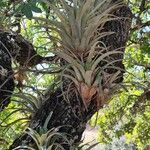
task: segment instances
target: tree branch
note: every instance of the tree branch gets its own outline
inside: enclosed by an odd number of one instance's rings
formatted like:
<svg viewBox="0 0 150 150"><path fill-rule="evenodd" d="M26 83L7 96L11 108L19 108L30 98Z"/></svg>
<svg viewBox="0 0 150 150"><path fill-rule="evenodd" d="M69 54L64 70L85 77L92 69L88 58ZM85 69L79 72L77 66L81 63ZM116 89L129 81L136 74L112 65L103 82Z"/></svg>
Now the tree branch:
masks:
<svg viewBox="0 0 150 150"><path fill-rule="evenodd" d="M25 69L21 69L24 71L32 72L38 74L56 74L61 72L62 70L61 69L59 70L54 71L48 70L39 70Z"/></svg>
<svg viewBox="0 0 150 150"><path fill-rule="evenodd" d="M150 102L150 89L148 88L149 89L145 89L145 90L138 98L138 99L133 106L132 109L133 114L136 114L138 110L139 111L141 111L139 110L144 111L144 109L146 106L146 101L148 101L149 100Z"/></svg>
<svg viewBox="0 0 150 150"><path fill-rule="evenodd" d="M150 26L150 21L148 21L139 25L134 26L136 27L131 28L131 34L135 31L145 27Z"/></svg>

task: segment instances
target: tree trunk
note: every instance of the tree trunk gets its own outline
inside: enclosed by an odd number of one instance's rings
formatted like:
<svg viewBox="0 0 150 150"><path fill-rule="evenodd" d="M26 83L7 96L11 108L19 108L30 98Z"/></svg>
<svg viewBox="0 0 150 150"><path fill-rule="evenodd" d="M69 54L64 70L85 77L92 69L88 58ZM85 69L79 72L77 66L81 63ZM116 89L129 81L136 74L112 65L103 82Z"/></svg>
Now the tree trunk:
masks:
<svg viewBox="0 0 150 150"><path fill-rule="evenodd" d="M82 102L81 98L76 96L75 93L72 92L70 96L72 101L68 102L63 99L61 89L57 89L54 93L51 94L49 98L45 102L33 117L30 122L29 127L37 131L39 131L42 126L44 125L45 121L50 113L52 112L52 114L47 127L49 129L51 129L55 127L60 127L59 133L60 132L69 134L68 138L73 144L79 142L81 139L83 131L84 132L86 125L87 122L95 112L96 110L96 105L95 101L89 108L88 113L85 109L82 103ZM11 150L22 143L22 141L27 141L23 143L27 145L32 142L33 142L30 137L26 135L23 135L17 139L10 148ZM63 146L66 150L69 149L68 145L63 145Z"/></svg>
<svg viewBox="0 0 150 150"><path fill-rule="evenodd" d="M11 64L11 56L10 51L15 48L14 47L10 42L9 44L10 39L6 38L7 36L7 34L0 30L0 113L10 102L10 98L12 93L14 89L14 85L13 72Z"/></svg>

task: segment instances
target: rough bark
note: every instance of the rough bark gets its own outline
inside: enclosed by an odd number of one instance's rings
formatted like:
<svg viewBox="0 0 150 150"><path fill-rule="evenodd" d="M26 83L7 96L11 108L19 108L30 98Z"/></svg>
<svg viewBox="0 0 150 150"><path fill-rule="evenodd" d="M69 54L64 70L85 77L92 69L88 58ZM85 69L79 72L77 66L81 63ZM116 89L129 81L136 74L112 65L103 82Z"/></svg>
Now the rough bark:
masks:
<svg viewBox="0 0 150 150"><path fill-rule="evenodd" d="M13 45L10 44L7 38L5 38L5 36L0 30L0 111L1 111L8 105L10 101L10 97L14 89L14 85L13 72L11 65L11 55L9 51L10 50L12 50L14 48ZM6 46L7 43L7 48Z"/></svg>
<svg viewBox="0 0 150 150"><path fill-rule="evenodd" d="M37 131L39 131L41 127L43 127L45 121L48 116L51 112L53 112L48 124L47 129L51 129L55 127L61 127L59 131L60 132L67 133L71 143L76 143L80 141L82 136L82 134L85 129L87 121L89 120L96 110L96 106L95 101L89 108L88 112L85 110L80 97L76 97L78 96L76 94L72 92L70 96L72 97L71 101L69 102L65 101L63 98L62 94L61 89L57 89L55 92L50 95L49 99L45 101L45 102L33 117L29 125L29 127ZM32 139L28 136L24 134L17 139L10 148L11 149L15 148L15 147L20 145L23 140L25 145L27 145L32 143L34 146ZM69 149L69 145L63 145L63 146L66 150ZM36 145L35 147L33 146L36 150Z"/></svg>

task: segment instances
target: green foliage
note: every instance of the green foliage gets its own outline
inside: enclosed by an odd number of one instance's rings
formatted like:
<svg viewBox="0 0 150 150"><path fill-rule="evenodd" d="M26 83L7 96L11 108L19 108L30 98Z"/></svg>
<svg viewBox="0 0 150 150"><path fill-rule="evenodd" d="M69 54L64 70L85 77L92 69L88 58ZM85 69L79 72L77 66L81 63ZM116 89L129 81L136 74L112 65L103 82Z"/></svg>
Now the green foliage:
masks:
<svg viewBox="0 0 150 150"><path fill-rule="evenodd" d="M33 13L42 13L41 7L40 9L37 5L37 0L31 0L26 2L25 2L21 5L18 7L18 12L20 10L22 14L26 16L28 19L32 19L33 15Z"/></svg>
<svg viewBox="0 0 150 150"><path fill-rule="evenodd" d="M148 2L146 2L143 9L144 10L140 9L142 1L135 1L131 0L129 3L133 14L137 17L133 17L133 23L128 43L124 60L124 63L126 67L126 72L124 76L124 84L122 85L124 90L121 90L111 101L108 106L99 112L98 117L95 116L92 120L92 124L94 125L96 120L99 127L99 141L103 143L110 143L113 139L112 137L118 138L125 136L127 144L131 142L138 146L138 150L148 149L150 142L150 101L150 96L144 97L145 91L149 91L150 83L150 52L149 33L149 29L147 25L142 28L139 27L139 31L134 29L138 26L140 26L150 19L148 7L149 8Z"/></svg>

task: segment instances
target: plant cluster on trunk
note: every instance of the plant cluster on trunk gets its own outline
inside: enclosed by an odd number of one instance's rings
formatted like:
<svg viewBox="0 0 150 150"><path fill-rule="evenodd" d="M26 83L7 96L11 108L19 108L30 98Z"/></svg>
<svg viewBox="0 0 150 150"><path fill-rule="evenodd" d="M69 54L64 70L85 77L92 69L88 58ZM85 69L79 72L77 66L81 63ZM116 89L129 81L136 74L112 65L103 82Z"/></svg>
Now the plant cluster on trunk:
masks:
<svg viewBox="0 0 150 150"><path fill-rule="evenodd" d="M78 4L81 17L79 16L78 24L84 18L86 13L91 13L89 18L97 19L96 30L91 32L94 35L89 38L81 36L81 44L76 37L76 31L73 31L74 25L70 23L71 32L68 28L68 34L74 34L70 42L74 40L75 43L68 43L67 39L63 38L63 30L58 29L58 33L60 34L60 40L63 48L57 47L61 50L54 53L60 57L67 69L62 72L62 84L54 90L49 92L49 97L45 96L46 100L39 109L31 118L29 125L30 128L39 132L41 128L43 128L45 122L51 113L47 126L48 130L59 127L59 132L67 134L67 137L71 144L64 144L62 140L58 140L65 150L70 149L72 145L79 142L85 129L87 122L95 112L99 110L111 97L117 85L122 82L124 70L123 57L131 22L131 13L128 7L124 4L115 4L114 7L112 3L108 2L108 5L104 5L102 11L106 11L107 18L102 12L98 11L94 3L95 16L89 11L92 11L92 7L88 6L88 2L87 2ZM16 35L13 42L16 47L8 46L11 39L5 38L7 42L5 45L13 57L22 65L28 62L27 68L42 61L42 57L34 53L34 49L31 43L29 43L21 37ZM36 144L28 134L24 133L14 141L9 150L21 145L30 145L37 150ZM77 4L67 6L64 0L61 5L68 11L68 15L73 15L71 9L75 9L79 14ZM13 87L9 89L12 93L14 88L13 75L11 80L6 81ZM54 10L59 17L61 17L57 8L49 4ZM11 58L8 54L9 64L8 64L11 73L12 72L11 63ZM91 28L91 26L88 26L88 20L85 24L85 31L82 33L86 35L86 27ZM94 18L97 14L101 16L100 21L99 18ZM17 56L12 53L18 51ZM27 46L29 51L25 51ZM22 60L21 56L26 57ZM58 28L61 24L56 25ZM32 60L33 57L38 58ZM99 5L99 0L96 4ZM82 4L84 9L81 9ZM87 6L89 9L85 10ZM81 48L88 48L86 49L79 49ZM54 26L53 22L51 26ZM84 44L87 42L88 45ZM10 98L10 94L8 94Z"/></svg>

